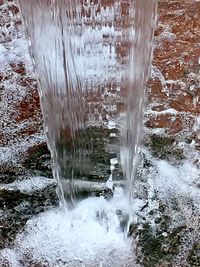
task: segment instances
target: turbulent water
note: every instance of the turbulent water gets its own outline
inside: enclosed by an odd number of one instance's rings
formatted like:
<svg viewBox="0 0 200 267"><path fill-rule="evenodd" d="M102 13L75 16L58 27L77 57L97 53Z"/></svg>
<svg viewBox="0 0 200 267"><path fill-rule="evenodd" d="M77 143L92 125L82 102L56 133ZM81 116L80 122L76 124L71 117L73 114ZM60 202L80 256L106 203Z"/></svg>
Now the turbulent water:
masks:
<svg viewBox="0 0 200 267"><path fill-rule="evenodd" d="M54 163L53 170L54 176L58 182L58 194L61 206L73 208L62 211L53 211L43 215L28 223L24 234L18 236L16 243L17 251L5 251L5 257L12 258L14 266L19 266L19 259L28 256L23 266L31 259L33 264L47 261L50 266L136 266L132 256L130 240L126 239L123 232L126 231L130 213L128 199L132 199L141 135L145 93L145 84L147 80L152 51L152 42L156 16L156 0L54 0L19 0L27 35L30 41L30 46L40 86L40 98L48 140L48 144ZM89 197L78 204L76 200L82 198Z"/></svg>

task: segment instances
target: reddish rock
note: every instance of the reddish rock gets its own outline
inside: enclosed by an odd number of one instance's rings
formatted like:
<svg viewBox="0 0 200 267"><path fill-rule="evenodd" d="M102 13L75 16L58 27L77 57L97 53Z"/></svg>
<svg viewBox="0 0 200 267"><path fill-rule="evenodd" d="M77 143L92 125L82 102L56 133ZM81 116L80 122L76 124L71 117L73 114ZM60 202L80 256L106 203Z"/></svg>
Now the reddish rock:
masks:
<svg viewBox="0 0 200 267"><path fill-rule="evenodd" d="M174 134L178 133L183 130L183 127L181 119L177 118L178 119L173 120L175 121L171 120L168 126L168 130L170 134Z"/></svg>
<svg viewBox="0 0 200 267"><path fill-rule="evenodd" d="M156 111L153 117L149 115L148 127L166 127L170 133L179 131L183 131L186 126L187 129L187 118L198 115L200 108L198 100L198 95L200 97L199 83L198 79L200 50L199 44L200 36L200 22L199 18L200 12L200 3L193 0L180 0L174 1L160 0L158 7L159 18L158 22L158 26L155 32L155 47L153 64L161 73L164 76L160 78L157 76L150 79L148 85L148 100L153 111ZM22 61L11 64L11 70L0 73L0 91L7 90L6 83L10 80L12 84L20 85L27 90L23 100L16 103L11 103L7 112L13 116L9 116L14 118L14 123L22 123L26 120L35 122L41 119L39 100L36 83L35 79L27 73L25 64ZM1 16L0 17L0 24L7 30L2 32L1 37L4 44L17 38L21 22L19 15L19 9L13 0L7 1L7 10L3 4ZM19 136L34 134L36 130L35 126L30 128L31 123L27 123L27 127L22 127L18 132ZM171 114L165 115L159 112L166 110L168 108L174 108L178 113L174 121ZM128 43L117 47L118 57L125 57L126 51L122 48L128 46ZM102 6L112 5L115 0L101 0ZM126 15L127 9L126 4L122 2L122 14ZM197 77L192 80L189 76L192 71ZM189 87L194 84L196 89L190 91ZM178 112L185 113L184 118ZM0 0L1 5L6 1ZM185 87L180 84L185 83ZM195 122L191 119L191 124Z"/></svg>
<svg viewBox="0 0 200 267"><path fill-rule="evenodd" d="M160 33L163 33L163 27L162 26L158 26L154 33L155 38L156 37L162 34Z"/></svg>
<svg viewBox="0 0 200 267"><path fill-rule="evenodd" d="M173 108L178 111L190 112L195 114L199 114L200 110L200 103L197 103L195 106L193 96L188 94L182 94L177 96L176 97L176 98L170 101L169 104L171 108Z"/></svg>
<svg viewBox="0 0 200 267"><path fill-rule="evenodd" d="M26 127L26 128L21 130L17 132L17 136L21 137L28 136L35 134L38 132L38 127L33 125L34 126Z"/></svg>
<svg viewBox="0 0 200 267"><path fill-rule="evenodd" d="M164 0L160 0L158 7L159 17L157 31L156 29L155 35L156 47L155 45L153 64L163 75L162 78L150 79L148 87L148 99L153 111L158 111L147 122L147 126L151 128L156 127L167 128L170 134L175 132L184 130L187 126L185 122L192 117L200 114L200 92L199 85L200 67L199 69L200 48L199 44L200 38L200 2L193 0L170 1ZM184 113L184 119L181 114L181 120L177 118L172 122L171 119L171 115L164 115L158 113L168 108L172 108L179 112ZM190 124L194 123L194 119L192 119ZM190 73L193 73L192 79ZM192 129L191 124L189 129Z"/></svg>
<svg viewBox="0 0 200 267"><path fill-rule="evenodd" d="M165 110L165 107L164 106L160 104L160 105L153 106L151 109L154 111L158 111L159 112Z"/></svg>
<svg viewBox="0 0 200 267"><path fill-rule="evenodd" d="M146 126L150 128L163 128L167 129L167 131L171 134L175 134L179 132L183 129L183 127L181 119L170 114L160 114L162 115L154 116L149 116L149 117L146 123Z"/></svg>
<svg viewBox="0 0 200 267"><path fill-rule="evenodd" d="M32 86L36 88L37 88L37 82L34 78L30 77L20 77L17 81L18 84L24 87L28 87Z"/></svg>
<svg viewBox="0 0 200 267"><path fill-rule="evenodd" d="M27 119L32 118L36 115L37 115L39 110L40 110L40 105L38 93L36 90L33 90L31 93L26 96L23 100L18 103L17 103L15 108L17 112L15 119L16 122L20 122Z"/></svg>
<svg viewBox="0 0 200 267"><path fill-rule="evenodd" d="M155 99L157 100L159 99L163 101L167 98L166 94L163 91L163 87L161 81L157 78L153 79L151 79L149 80L148 93L148 98L150 101L154 101Z"/></svg>
<svg viewBox="0 0 200 267"><path fill-rule="evenodd" d="M178 59L173 62L167 61L170 63L166 63L164 69L163 68L162 73L166 80L176 80L182 78L186 70L186 67L180 63ZM175 55L174 56L175 58Z"/></svg>
<svg viewBox="0 0 200 267"><path fill-rule="evenodd" d="M15 64L13 63L9 65L12 67L13 71L20 75L25 75L26 73L26 68L24 64L25 63L20 62Z"/></svg>

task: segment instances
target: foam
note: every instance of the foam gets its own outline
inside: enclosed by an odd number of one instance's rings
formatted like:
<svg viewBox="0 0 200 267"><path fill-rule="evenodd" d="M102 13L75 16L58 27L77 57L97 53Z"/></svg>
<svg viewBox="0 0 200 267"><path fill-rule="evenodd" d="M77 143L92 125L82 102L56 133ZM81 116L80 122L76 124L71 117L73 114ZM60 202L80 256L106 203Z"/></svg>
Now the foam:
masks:
<svg viewBox="0 0 200 267"><path fill-rule="evenodd" d="M121 210L126 212L124 208L127 202L121 198L120 192L118 192L112 201L108 202L103 198L89 198L80 202L78 206L72 211L61 211L57 209L46 212L28 221L24 232L18 235L15 242L15 248L12 250L4 250L2 253L3 258L9 260L13 267L21 267L19 262L23 262L25 266L29 266L25 260L27 253L31 259L29 263L39 262L43 263L47 261L50 267L61 266L68 266L72 267L85 266L99 266L112 267L135 266L133 263L133 252L131 252L131 240L127 239L125 233L120 230L120 219L116 211Z"/></svg>
<svg viewBox="0 0 200 267"><path fill-rule="evenodd" d="M150 180L152 181L153 185L153 190L155 190L161 199L162 198L168 199L171 197L179 198L182 197L189 197L198 208L200 203L199 188L199 183L200 171L191 161L187 160L183 161L181 165L174 166L168 162L164 160L154 160L154 171L152 172Z"/></svg>

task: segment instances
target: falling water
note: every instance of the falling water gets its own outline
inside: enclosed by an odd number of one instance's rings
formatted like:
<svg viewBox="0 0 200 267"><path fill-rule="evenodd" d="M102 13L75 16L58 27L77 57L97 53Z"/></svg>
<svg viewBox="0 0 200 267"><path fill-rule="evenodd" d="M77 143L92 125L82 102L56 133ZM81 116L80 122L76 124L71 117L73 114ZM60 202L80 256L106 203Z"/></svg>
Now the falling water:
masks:
<svg viewBox="0 0 200 267"><path fill-rule="evenodd" d="M131 197L137 164L138 152L141 137L141 133L144 103L145 87L152 51L152 39L156 16L156 0L113 0L109 1L101 0L19 0L20 5L25 24L27 35L30 41L31 50L40 85L40 98L48 140L48 145L51 152L54 164L53 168L54 176L58 182L58 195L62 206L66 201L72 204L84 185L83 180L90 188L90 182L104 182L108 180L107 187L113 190L113 181L121 180L124 175L126 181L127 195ZM120 166L122 167L123 175L120 171Z"/></svg>
<svg viewBox="0 0 200 267"><path fill-rule="evenodd" d="M62 266L89 267L96 266L107 267L138 266L134 263L132 240L126 238L127 226L131 214L130 210L138 159L138 153L141 137L142 122L144 105L145 87L151 58L153 33L156 16L156 0L19 0L34 63L40 86L40 100L46 128L48 144L52 156L54 176L58 183L58 193L61 209L50 210L28 221L24 231L16 237L14 250L5 250L2 255L13 267L28 266Z"/></svg>
<svg viewBox="0 0 200 267"><path fill-rule="evenodd" d="M84 0L19 0L21 9L30 43L36 70L40 84L40 96L48 140L49 148L51 152L54 164L53 168L54 176L58 182L58 194L62 207L66 202L72 204L81 191L85 191L84 183L90 188L92 183L106 182L107 187L112 191L114 180L121 180L123 176L120 171L120 165L126 180L127 195L131 197L137 164L138 150L141 137L141 131L144 103L145 87L152 50L152 38L156 15L156 0L131 0L123 1L116 0L108 1L98 0L94 1ZM117 172L113 172L117 165Z"/></svg>

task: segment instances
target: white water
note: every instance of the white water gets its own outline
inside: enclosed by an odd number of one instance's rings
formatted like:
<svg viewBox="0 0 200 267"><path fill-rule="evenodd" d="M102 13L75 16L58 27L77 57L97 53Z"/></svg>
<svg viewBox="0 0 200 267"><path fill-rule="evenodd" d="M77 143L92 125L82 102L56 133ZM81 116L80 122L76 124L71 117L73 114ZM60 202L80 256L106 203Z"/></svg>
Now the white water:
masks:
<svg viewBox="0 0 200 267"><path fill-rule="evenodd" d="M116 210L120 211L128 203L123 203L121 189L118 189L112 201L108 202L103 198L88 198L79 203L77 207L72 211L63 212L58 209L52 210L41 215L29 221L23 233L19 234L15 242L15 250L3 250L1 257L5 263L6 258L12 263L12 267L33 266L37 263L44 264L41 266L46 266L45 263L52 267L63 266L77 267L88 266L101 266L110 267L135 266L133 252L133 243L131 239L127 239L125 235L121 230L121 225L124 218L123 214L116 214Z"/></svg>

